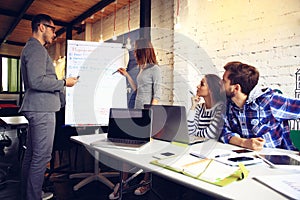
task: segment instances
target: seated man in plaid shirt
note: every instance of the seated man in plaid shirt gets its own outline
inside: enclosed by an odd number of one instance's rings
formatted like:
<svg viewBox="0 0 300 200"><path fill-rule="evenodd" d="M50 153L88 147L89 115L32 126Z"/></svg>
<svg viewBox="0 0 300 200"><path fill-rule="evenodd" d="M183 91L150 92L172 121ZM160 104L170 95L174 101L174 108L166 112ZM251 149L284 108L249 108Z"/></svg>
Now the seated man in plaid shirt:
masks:
<svg viewBox="0 0 300 200"><path fill-rule="evenodd" d="M287 98L275 92L270 88L262 89L255 87L257 85L259 77L259 72L255 67L239 62L229 62L224 66L225 72L223 76L224 85L228 99L224 126L221 135L220 140L225 143L229 143L235 145L254 150L259 150L264 147L273 148L279 148L291 150L297 150L290 138L290 131L287 120L300 118L300 99Z"/></svg>

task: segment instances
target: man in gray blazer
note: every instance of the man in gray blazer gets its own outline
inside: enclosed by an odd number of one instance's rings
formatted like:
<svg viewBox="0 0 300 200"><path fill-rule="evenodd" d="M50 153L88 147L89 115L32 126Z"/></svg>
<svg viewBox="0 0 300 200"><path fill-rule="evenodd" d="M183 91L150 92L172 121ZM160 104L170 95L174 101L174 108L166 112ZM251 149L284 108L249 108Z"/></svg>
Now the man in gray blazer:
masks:
<svg viewBox="0 0 300 200"><path fill-rule="evenodd" d="M24 98L20 110L27 119L29 123L25 155L24 156L22 168L22 197L28 200L40 200L42 197L42 187L47 164L51 159L51 155L53 144L55 128L55 112L59 110L61 105L60 100L60 93L64 91L64 86L70 87L76 84L77 78L72 77L62 80L58 80L54 70L53 62L48 53L45 47L46 44L51 44L55 36L55 29L53 21L50 16L43 14L39 14L33 18L31 25L32 29L32 36L27 42L21 54L21 71L24 82L25 92Z"/></svg>

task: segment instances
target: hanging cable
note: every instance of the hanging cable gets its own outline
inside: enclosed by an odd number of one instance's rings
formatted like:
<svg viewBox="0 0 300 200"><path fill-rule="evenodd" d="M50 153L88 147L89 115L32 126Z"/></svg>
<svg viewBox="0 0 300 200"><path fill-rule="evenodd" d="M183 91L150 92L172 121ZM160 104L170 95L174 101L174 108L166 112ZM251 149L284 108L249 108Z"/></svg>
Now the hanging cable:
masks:
<svg viewBox="0 0 300 200"><path fill-rule="evenodd" d="M127 49L131 49L131 45L130 34L130 0L128 0L128 35L126 47Z"/></svg>
<svg viewBox="0 0 300 200"><path fill-rule="evenodd" d="M180 29L181 28L179 16L180 6L180 0L177 0L177 6L176 13L175 24L174 28L176 29Z"/></svg>
<svg viewBox="0 0 300 200"><path fill-rule="evenodd" d="M100 38L99 42L102 43L104 42L103 37L103 33L102 35L103 27L102 26L103 22L103 18L104 14L103 16L104 9L102 9L101 12L101 31Z"/></svg>
<svg viewBox="0 0 300 200"><path fill-rule="evenodd" d="M115 40L117 40L116 29L116 14L117 4L117 0L115 1L114 10L114 26L113 35L112 39Z"/></svg>

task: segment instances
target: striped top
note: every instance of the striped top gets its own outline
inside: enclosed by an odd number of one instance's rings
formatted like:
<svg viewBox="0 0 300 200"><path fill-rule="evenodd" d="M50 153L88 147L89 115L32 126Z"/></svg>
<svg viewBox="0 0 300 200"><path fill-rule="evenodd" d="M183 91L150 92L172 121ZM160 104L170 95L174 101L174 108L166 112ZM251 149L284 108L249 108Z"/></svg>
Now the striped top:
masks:
<svg viewBox="0 0 300 200"><path fill-rule="evenodd" d="M223 117L223 113L225 112L224 105L225 104L219 103L218 103L213 107L209 109L206 108L204 103L201 103L196 106L195 110L190 110L188 114L188 120L187 118L189 135L191 135L208 138L212 139L214 138L218 139L224 122Z"/></svg>

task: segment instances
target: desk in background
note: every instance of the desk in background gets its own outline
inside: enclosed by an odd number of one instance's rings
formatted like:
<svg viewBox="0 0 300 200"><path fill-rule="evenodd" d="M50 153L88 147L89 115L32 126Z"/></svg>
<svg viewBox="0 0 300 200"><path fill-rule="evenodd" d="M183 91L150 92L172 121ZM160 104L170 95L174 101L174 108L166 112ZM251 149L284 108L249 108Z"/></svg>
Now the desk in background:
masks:
<svg viewBox="0 0 300 200"><path fill-rule="evenodd" d="M17 100L15 99L0 99L0 104L10 104L17 105Z"/></svg>
<svg viewBox="0 0 300 200"><path fill-rule="evenodd" d="M15 116L19 116L18 110L19 112L19 106L18 106L14 104L0 104L0 116L2 117Z"/></svg>
<svg viewBox="0 0 300 200"><path fill-rule="evenodd" d="M251 166L247 166L247 168L250 172L248 178L243 180L234 182L224 187L221 187L207 183L203 181L192 178L179 173L150 164L150 161L154 160L153 156L170 148L170 143L157 140L153 140L144 148L137 152L133 151L110 148L92 147L89 143L106 138L104 133L98 135L93 135L73 136L71 139L83 145L89 149L98 151L100 155L100 162L104 161L104 165L108 162L114 163L117 167L116 161L120 161L120 167L123 161L133 166L144 169L145 171L149 171L157 175L168 179L172 181L190 188L192 188L200 192L215 198L226 199L276 199L286 199L284 196L254 180L253 177L263 175L288 174L292 172L280 169L271 169L267 164L263 163ZM217 142L215 148L228 150L237 149L238 147ZM190 146L190 150L194 150L201 149L201 144L197 144ZM265 149L265 151L270 151L270 149Z"/></svg>
<svg viewBox="0 0 300 200"><path fill-rule="evenodd" d="M22 160L25 146L26 142L26 137L27 133L28 123L27 119L23 116L13 116L9 117L0 117L0 126L4 128L5 129L16 129L17 131L17 136L19 141L18 150L18 156L19 160Z"/></svg>

